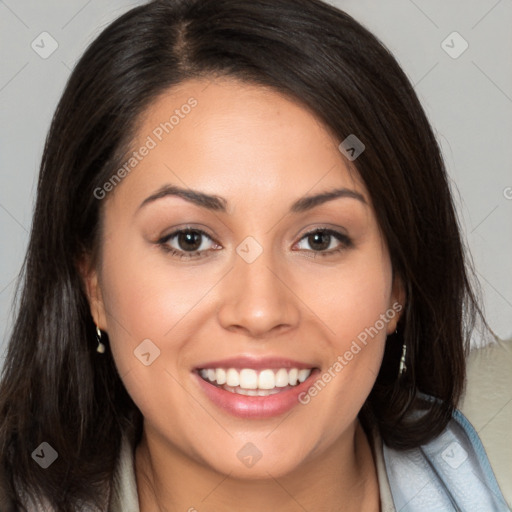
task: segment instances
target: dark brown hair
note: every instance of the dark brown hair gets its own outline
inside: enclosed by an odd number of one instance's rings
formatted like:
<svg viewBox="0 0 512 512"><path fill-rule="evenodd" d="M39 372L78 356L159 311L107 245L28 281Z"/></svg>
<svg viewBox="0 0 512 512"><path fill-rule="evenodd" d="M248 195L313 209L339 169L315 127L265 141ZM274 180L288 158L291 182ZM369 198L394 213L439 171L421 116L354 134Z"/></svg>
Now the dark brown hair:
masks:
<svg viewBox="0 0 512 512"><path fill-rule="evenodd" d="M420 445L442 432L464 388L465 356L474 320L481 314L473 293L447 177L438 144L412 86L392 55L371 33L345 13L318 0L160 0L132 9L107 27L89 47L72 72L53 119L43 155L30 240L19 290L18 310L0 385L0 468L8 475L8 493L18 504L15 487L34 497L43 497L59 511L77 511L84 502L101 508L102 493L110 488L123 432L141 433L142 415L126 392L109 351L101 356L97 354L94 327L76 263L83 253L94 253L100 242L101 203L93 193L116 172L145 110L162 92L192 77L229 76L274 88L311 109L341 141L354 133L367 147L354 163L368 190L389 251L394 272L402 278L408 296L397 334L388 337L382 370L361 414L365 422L377 425L386 444L401 449ZM60 454L57 460L45 471L32 461L31 452L45 440ZM403 342L407 347L407 371L401 379L396 376ZM408 419L408 413L421 407L426 411L420 419ZM419 404L418 393L436 397L437 401Z"/></svg>

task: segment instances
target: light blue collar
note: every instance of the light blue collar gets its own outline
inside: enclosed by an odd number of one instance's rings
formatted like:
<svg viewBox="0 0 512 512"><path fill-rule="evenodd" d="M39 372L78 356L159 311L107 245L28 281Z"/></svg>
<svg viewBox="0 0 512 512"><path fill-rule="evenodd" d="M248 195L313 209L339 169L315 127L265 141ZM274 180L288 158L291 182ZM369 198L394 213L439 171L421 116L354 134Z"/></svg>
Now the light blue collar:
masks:
<svg viewBox="0 0 512 512"><path fill-rule="evenodd" d="M406 451L400 451L390 448L383 444L384 459L389 482L396 510L402 512L447 512L451 511L470 512L506 512L510 511L499 487L483 446L477 433L461 411L455 410L447 427L439 436L426 444Z"/></svg>

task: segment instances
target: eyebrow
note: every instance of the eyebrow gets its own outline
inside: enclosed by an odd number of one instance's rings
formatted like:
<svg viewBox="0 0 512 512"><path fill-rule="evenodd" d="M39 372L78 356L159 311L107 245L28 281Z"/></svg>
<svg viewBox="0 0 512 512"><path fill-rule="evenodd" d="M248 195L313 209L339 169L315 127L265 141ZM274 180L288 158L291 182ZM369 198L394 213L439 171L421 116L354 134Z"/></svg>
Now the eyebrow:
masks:
<svg viewBox="0 0 512 512"><path fill-rule="evenodd" d="M187 189L172 185L166 185L144 200L139 207L139 210L148 204L163 198L171 196L179 197L188 201L200 207L213 211L227 213L226 207L228 203L225 198L215 195L211 195L191 189ZM339 188L310 196L303 197L294 202L290 208L290 212L295 213L300 213L309 210L326 202L339 198L350 198L355 199L367 205L367 202L363 195L354 190L343 188Z"/></svg>

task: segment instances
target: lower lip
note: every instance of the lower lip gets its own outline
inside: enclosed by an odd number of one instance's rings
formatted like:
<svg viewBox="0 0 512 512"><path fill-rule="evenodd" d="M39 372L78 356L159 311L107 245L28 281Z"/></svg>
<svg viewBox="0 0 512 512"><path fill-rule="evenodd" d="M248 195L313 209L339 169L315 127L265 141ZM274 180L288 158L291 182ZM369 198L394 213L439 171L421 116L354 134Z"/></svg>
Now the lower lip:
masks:
<svg viewBox="0 0 512 512"><path fill-rule="evenodd" d="M197 373L195 373L201 388L212 402L229 413L237 417L254 419L275 417L285 413L292 409L295 405L300 405L298 398L301 393L307 391L315 377L319 373L319 369L314 369L311 374L305 381L294 387L281 392L263 397L259 396L255 397L243 395L227 391L210 383L205 380Z"/></svg>

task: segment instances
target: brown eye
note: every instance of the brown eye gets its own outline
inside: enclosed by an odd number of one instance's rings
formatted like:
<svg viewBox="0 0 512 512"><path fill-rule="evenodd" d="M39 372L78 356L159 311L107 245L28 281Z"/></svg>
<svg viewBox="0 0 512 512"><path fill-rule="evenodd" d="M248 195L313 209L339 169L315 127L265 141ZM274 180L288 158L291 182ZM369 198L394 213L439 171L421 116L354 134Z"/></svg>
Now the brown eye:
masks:
<svg viewBox="0 0 512 512"><path fill-rule="evenodd" d="M196 231L190 231L186 232L182 232L177 235L177 243L180 249L187 251L197 251L201 245L203 235Z"/></svg>
<svg viewBox="0 0 512 512"><path fill-rule="evenodd" d="M209 250L216 249L220 246L205 232L199 229L180 229L160 239L157 243L167 251L178 257L193 257L200 256L203 252L207 253Z"/></svg>
<svg viewBox="0 0 512 512"><path fill-rule="evenodd" d="M318 231L318 232L308 235L307 239L310 246L313 250L317 250L322 251L328 249L331 241L332 236L324 232Z"/></svg>
<svg viewBox="0 0 512 512"><path fill-rule="evenodd" d="M353 246L352 242L350 238L342 233L329 229L323 229L321 228L304 235L298 245L299 249L303 249L310 252L316 252L325 255L332 254Z"/></svg>

